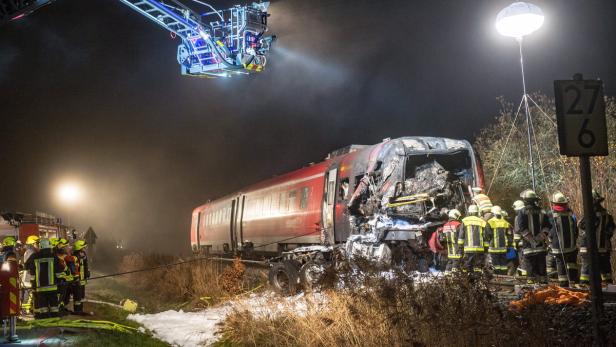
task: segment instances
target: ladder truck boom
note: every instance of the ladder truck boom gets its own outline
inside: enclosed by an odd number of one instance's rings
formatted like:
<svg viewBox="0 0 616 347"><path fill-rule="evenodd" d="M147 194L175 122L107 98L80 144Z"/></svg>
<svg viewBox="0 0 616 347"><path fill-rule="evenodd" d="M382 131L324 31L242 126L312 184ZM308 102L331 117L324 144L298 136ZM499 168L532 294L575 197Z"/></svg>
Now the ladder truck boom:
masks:
<svg viewBox="0 0 616 347"><path fill-rule="evenodd" d="M271 46L276 37L272 35L265 35L268 30L267 23L269 2L254 2L249 5L239 5L223 10L217 10L209 4L198 0L118 0L124 4L172 33L182 40L177 49L177 60L181 67L182 75L206 77L230 77L234 75L257 73L264 69ZM53 0L14 0L24 4L18 9L0 9L1 18L5 21L18 19Z"/></svg>

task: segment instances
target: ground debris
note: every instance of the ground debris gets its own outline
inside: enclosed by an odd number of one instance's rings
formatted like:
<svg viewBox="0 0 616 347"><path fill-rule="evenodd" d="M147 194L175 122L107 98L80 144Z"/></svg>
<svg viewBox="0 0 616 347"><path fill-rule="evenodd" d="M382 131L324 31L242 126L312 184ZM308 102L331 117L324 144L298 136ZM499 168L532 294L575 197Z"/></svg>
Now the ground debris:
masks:
<svg viewBox="0 0 616 347"><path fill-rule="evenodd" d="M525 293L523 299L512 301L509 306L511 310L519 311L524 309L531 305L538 304L561 305L580 305L588 303L588 298L589 294L587 292L575 291L569 290L555 285L549 285L549 286L531 291Z"/></svg>

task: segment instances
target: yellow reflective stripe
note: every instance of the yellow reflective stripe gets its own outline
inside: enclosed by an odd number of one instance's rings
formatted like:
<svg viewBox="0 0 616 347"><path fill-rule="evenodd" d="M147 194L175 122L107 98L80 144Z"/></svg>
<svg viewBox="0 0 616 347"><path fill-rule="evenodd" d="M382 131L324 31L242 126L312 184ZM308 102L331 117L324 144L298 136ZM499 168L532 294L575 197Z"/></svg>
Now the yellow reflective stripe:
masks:
<svg viewBox="0 0 616 347"><path fill-rule="evenodd" d="M84 263L82 259L80 259L80 264L79 262L80 268L80 279L83 280L85 279L85 272Z"/></svg>
<svg viewBox="0 0 616 347"><path fill-rule="evenodd" d="M464 249L466 251L479 251L483 252L485 248L481 247L465 246Z"/></svg>
<svg viewBox="0 0 616 347"><path fill-rule="evenodd" d="M53 266L54 268L53 258L51 261L47 261L48 267L48 272L50 280L50 285L54 285L55 283L55 279L52 275L54 272Z"/></svg>
<svg viewBox="0 0 616 347"><path fill-rule="evenodd" d="M35 281L36 287L40 287L40 274L39 269L40 265L40 261L39 259L35 259L34 261L35 265Z"/></svg>
<svg viewBox="0 0 616 347"><path fill-rule="evenodd" d="M44 287L36 288L33 290L36 292L40 292L55 291L57 290L57 286L46 286L48 287Z"/></svg>

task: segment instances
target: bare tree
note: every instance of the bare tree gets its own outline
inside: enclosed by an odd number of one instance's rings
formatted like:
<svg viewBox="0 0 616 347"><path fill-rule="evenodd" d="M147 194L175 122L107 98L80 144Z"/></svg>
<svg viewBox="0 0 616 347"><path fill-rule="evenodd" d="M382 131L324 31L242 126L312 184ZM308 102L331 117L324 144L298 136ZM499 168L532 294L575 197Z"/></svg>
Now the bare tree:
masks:
<svg viewBox="0 0 616 347"><path fill-rule="evenodd" d="M501 110L495 121L482 129L476 139L475 147L481 156L486 177L486 189L493 200L507 208L518 198L521 191L531 187L531 182L528 153L527 123L524 114L517 105L500 98ZM532 94L531 99L531 128L534 160L538 194L547 202L550 195L557 191L564 193L571 201L571 205L575 212L581 213L582 208L579 173L579 164L577 159L559 155L554 99L542 94ZM616 206L616 188L613 184L616 177L616 136L616 100L612 97L606 97L606 112L610 153L608 157L592 157L593 185L606 197L606 208Z"/></svg>

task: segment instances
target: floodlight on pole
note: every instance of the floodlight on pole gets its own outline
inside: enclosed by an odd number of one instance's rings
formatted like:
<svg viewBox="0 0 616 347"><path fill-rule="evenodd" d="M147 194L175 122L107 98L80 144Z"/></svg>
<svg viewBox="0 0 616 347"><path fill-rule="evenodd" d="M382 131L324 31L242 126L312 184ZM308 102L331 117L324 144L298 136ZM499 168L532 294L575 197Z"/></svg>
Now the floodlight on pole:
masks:
<svg viewBox="0 0 616 347"><path fill-rule="evenodd" d="M72 208L81 200L83 193L81 187L78 183L70 181L60 183L57 187L56 192L56 196L59 202L69 208L68 221L68 225L72 224L71 223L70 218L71 217L70 213Z"/></svg>
<svg viewBox="0 0 616 347"><path fill-rule="evenodd" d="M495 26L497 30L501 35L515 38L519 45L520 63L522 77L523 93L522 100L524 104L527 124L528 146L529 154L529 163L533 190L536 190L536 183L532 150L531 131L531 116L529 110L525 80L524 63L522 45L523 37L533 33L543 25L544 17L542 10L537 6L533 4L524 2L515 2L500 11L497 15Z"/></svg>
<svg viewBox="0 0 616 347"><path fill-rule="evenodd" d="M80 199L81 195L81 190L79 186L75 183L71 182L67 182L60 184L57 190L57 195L59 200L63 203L68 205L72 205L76 203Z"/></svg>

